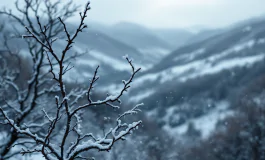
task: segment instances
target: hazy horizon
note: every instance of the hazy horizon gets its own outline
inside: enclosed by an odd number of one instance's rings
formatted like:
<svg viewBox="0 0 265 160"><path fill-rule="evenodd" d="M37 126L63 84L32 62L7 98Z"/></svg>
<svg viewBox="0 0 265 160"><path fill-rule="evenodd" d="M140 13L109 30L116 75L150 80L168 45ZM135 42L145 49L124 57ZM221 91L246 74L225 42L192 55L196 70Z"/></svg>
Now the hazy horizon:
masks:
<svg viewBox="0 0 265 160"><path fill-rule="evenodd" d="M180 0L159 0L114 0L110 1L98 0L91 0L91 10L88 15L88 22L89 20L107 25L112 25L121 22L129 22L139 24L151 28L188 28L192 27L219 28L225 27L241 21L260 16L265 14L265 1L261 0L244 0L244 2L241 0L187 0L184 1ZM0 8L5 6L9 8L13 5L15 0L11 0L9 1L5 1L1 3ZM75 3L84 6L83 2L87 1L74 0ZM70 20L75 22L75 19L79 19L79 14Z"/></svg>
<svg viewBox="0 0 265 160"><path fill-rule="evenodd" d="M165 0L114 0L110 1L98 0L91 0L91 11L87 18L103 24L112 25L121 22L130 22L143 25L149 28L187 28L194 27L217 28L226 27L235 23L246 20L251 18L258 17L265 14L265 1L261 0L235 0L231 1L227 0ZM80 1L77 1L80 5Z"/></svg>

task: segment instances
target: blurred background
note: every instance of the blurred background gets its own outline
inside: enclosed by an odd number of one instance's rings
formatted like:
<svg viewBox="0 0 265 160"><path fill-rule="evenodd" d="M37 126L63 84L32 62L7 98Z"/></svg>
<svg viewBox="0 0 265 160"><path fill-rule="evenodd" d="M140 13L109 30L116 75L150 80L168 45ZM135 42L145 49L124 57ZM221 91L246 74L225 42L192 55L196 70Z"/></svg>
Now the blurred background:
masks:
<svg viewBox="0 0 265 160"><path fill-rule="evenodd" d="M130 108L136 104L143 102L142 113L135 117L143 120L142 126L126 141L119 142L109 153L92 153L97 159L120 160L256 160L265 159L265 57L265 0L137 0L91 0L91 9L85 22L89 26L78 38L71 52L81 52L88 49L88 53L77 58L72 62L76 65L66 76L67 81L73 85L88 86L88 79L92 78L96 66L100 65L99 73L100 79L94 91L98 97L117 92L122 86L121 80L128 79L130 72L130 67L122 56L127 55L134 60L134 64L142 69L133 82L129 92L125 94L123 100L123 108ZM106 109L93 109L89 110L90 119L84 121L87 126L87 130L93 129L100 133L111 124L114 111ZM14 22L10 22L8 17L2 16L0 22L6 25L0 34L12 31L12 26L16 26L19 31L25 29ZM12 49L20 50L27 64L27 52L21 40L13 41ZM78 12L66 22L70 29L76 27L80 19ZM14 8L14 1L1 1L0 7ZM78 5L84 7L85 1L73 0Z"/></svg>

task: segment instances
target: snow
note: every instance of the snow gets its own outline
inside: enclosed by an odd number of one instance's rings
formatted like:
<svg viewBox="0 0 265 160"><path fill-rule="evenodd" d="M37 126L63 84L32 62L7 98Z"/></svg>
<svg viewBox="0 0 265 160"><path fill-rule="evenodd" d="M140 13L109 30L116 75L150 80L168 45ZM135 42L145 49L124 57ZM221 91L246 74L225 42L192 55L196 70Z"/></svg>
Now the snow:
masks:
<svg viewBox="0 0 265 160"><path fill-rule="evenodd" d="M12 160L18 160L16 159L25 160L45 160L41 154L33 154L29 155L25 155L25 156L18 155L11 158L9 159ZM4 137L5 138L7 137L7 133L3 132L1 132L0 135L0 144L3 144ZM20 146L14 146L12 149L13 152L20 150L21 150L22 147Z"/></svg>
<svg viewBox="0 0 265 160"><path fill-rule="evenodd" d="M260 44L264 44L265 42L265 38L261 38L257 40L257 43Z"/></svg>
<svg viewBox="0 0 265 160"><path fill-rule="evenodd" d="M111 128L109 132L107 132L103 138L100 138L97 140L96 141L88 140L76 146L74 150L69 154L69 157L71 157L75 154L74 153L81 151L85 151L86 148L94 148L102 151L111 149L112 146L115 141L125 136L129 133L132 133L132 129L136 129L137 126L142 123L142 121L132 122L131 124L127 124L125 123L121 124L121 120L119 119L117 119L117 126L113 129ZM132 114L136 111L135 110L131 110L124 113L125 114ZM126 125L126 129L124 130L118 131L121 127L125 127ZM107 137L109 134L110 133L112 134L112 138L107 138ZM137 105L136 107L133 109L136 109ZM118 133L117 135L115 134Z"/></svg>
<svg viewBox="0 0 265 160"><path fill-rule="evenodd" d="M229 103L225 101L222 101L216 104L216 108L213 109L208 113L200 117L188 120L188 121L181 125L177 127L173 128L168 125L168 124L163 127L163 129L173 136L180 135L184 135L186 132L188 128L189 123L193 123L196 129L197 129L201 132L202 136L203 139L207 139L215 129L217 122L224 119L229 116L231 116L235 113L233 111L228 109L229 105ZM176 108L172 107L167 110L167 114L172 114ZM169 117L169 115L165 116L168 117ZM167 119L169 118L164 118Z"/></svg>
<svg viewBox="0 0 265 160"><path fill-rule="evenodd" d="M3 144L5 139L6 139L6 138L8 134L5 132L0 132L0 143Z"/></svg>
<svg viewBox="0 0 265 160"><path fill-rule="evenodd" d="M241 67L246 65L250 65L256 62L261 60L265 57L263 52L262 54L257 55L249 56L241 58L235 58L231 59L223 60L219 62L218 61L222 58L229 55L230 54L235 54L243 50L243 49L250 48L255 44L255 40L250 40L243 43L239 44L241 45L236 45L231 48L224 51L218 54L215 54L205 59L190 62L183 65L177 65L157 73L152 73L144 75L136 79L135 78L134 84L136 85L140 85L145 82L153 82L157 80L159 80L161 84L174 79L184 81L191 78L208 74L213 74L221 71L225 69L229 69L235 67ZM180 75L185 73L187 75L184 77ZM202 49L201 49L196 52L201 52L204 50ZM213 65L214 62L218 62L217 64ZM190 73L186 72L190 71Z"/></svg>
<svg viewBox="0 0 265 160"><path fill-rule="evenodd" d="M144 48L138 49L139 51L140 52L144 54L144 56L148 55L153 57L156 58L160 58L165 56L169 54L170 52L170 50L162 48L155 47L153 48Z"/></svg>
<svg viewBox="0 0 265 160"><path fill-rule="evenodd" d="M232 46L232 50L236 51L237 52L242 51L244 49L248 48L252 48L254 46L255 42L255 40L250 40L241 44L238 44L233 47Z"/></svg>
<svg viewBox="0 0 265 160"><path fill-rule="evenodd" d="M84 78L85 79L93 77L93 75L91 73L87 72L83 72L82 74Z"/></svg>
<svg viewBox="0 0 265 160"><path fill-rule="evenodd" d="M100 63L100 61L96 60L88 59L90 60L86 59L80 59L82 58L78 59L76 63L79 65L84 65L88 66L92 68L96 68Z"/></svg>
<svg viewBox="0 0 265 160"><path fill-rule="evenodd" d="M242 58L235 58L227 60L224 60L213 66L211 65L213 64L207 63L202 65L197 68L196 72L187 76L183 77L180 78L180 81L186 81L187 79L196 78L196 77L205 75L214 74L223 70L228 69L235 67L249 66L250 65L258 61L261 61L265 56L264 54L260 54L260 55L251 56Z"/></svg>
<svg viewBox="0 0 265 160"><path fill-rule="evenodd" d="M76 64L81 65L86 65L93 68L97 67L99 65L104 64L109 66L118 71L127 71L131 69L131 68L127 61L123 59L128 55L126 55L124 56L119 59L118 58L114 58L110 55L106 53L101 52L95 49L92 50L87 53L87 56L89 57L83 58L78 58ZM83 53L85 49L81 49L85 47L86 46L76 46L76 44L73 48L79 53ZM148 68L150 68L150 65L142 65L142 64L140 65L143 70L145 70ZM136 64L134 65L138 65L140 64Z"/></svg>
<svg viewBox="0 0 265 160"><path fill-rule="evenodd" d="M162 73L162 77L160 81L161 83L165 83L165 82L173 79L173 78L190 70L193 69L197 70L198 69L203 65L204 65L205 62L200 60L199 61L195 61L184 65L172 67L170 70L163 72Z"/></svg>
<svg viewBox="0 0 265 160"><path fill-rule="evenodd" d="M155 118L157 115L158 110L156 108L154 109L153 109L149 111L145 111L145 113L147 116L147 117L151 118Z"/></svg>
<svg viewBox="0 0 265 160"><path fill-rule="evenodd" d="M145 98L149 97L150 96L155 93L155 90L151 89L150 90L140 91L142 92L135 95L136 96L132 96L129 98L129 102L138 102Z"/></svg>
<svg viewBox="0 0 265 160"><path fill-rule="evenodd" d="M217 122L224 119L229 116L231 116L235 113L233 111L229 110L228 109L229 104L227 102L223 101L223 102L218 103L216 108L206 115L205 115L194 120L191 121L194 123L196 129L200 130L202 134L202 138L205 139L211 135L211 134L215 129Z"/></svg>
<svg viewBox="0 0 265 160"><path fill-rule="evenodd" d="M93 68L94 68L99 65L103 63L108 65L119 71L129 70L130 69L130 65L124 60L121 57L121 60L117 60L117 59L112 57L105 53L103 53L94 49L94 50L89 51L88 56L89 56L88 60L87 58L79 59L76 64L87 65ZM82 53L83 51L82 47L74 46L74 48L77 52Z"/></svg>
<svg viewBox="0 0 265 160"><path fill-rule="evenodd" d="M150 81L151 82L157 80L160 75L158 72L158 74L156 73L152 74L146 74L134 80L133 84L137 86L141 84L146 81Z"/></svg>
<svg viewBox="0 0 265 160"><path fill-rule="evenodd" d="M10 158L10 160L17 160L19 158L21 160L45 160L45 159L42 154L32 154L29 156L30 155L21 156L21 155L13 157L14 158Z"/></svg>
<svg viewBox="0 0 265 160"><path fill-rule="evenodd" d="M145 81L151 81L151 82L156 80L160 77L164 77L159 81L162 83L171 80L176 77L183 73L184 73L192 69L196 69L195 70L201 67L202 66L210 66L211 64L212 63L232 53L237 52L238 52L244 49L254 47L252 46L256 43L255 42L254 40L250 40L243 43L239 44L238 44L218 54L215 54L209 57L205 60L199 60L195 61L182 65L175 66L166 70L162 71L163 72L157 73L147 74L143 76L136 79L134 83L138 83L137 84L141 83ZM199 49L194 51L188 54L188 53L185 54L179 57L176 57L175 61L176 60L179 58L182 59L182 58L186 58L193 59L196 55L204 53L206 50L205 48L201 48Z"/></svg>
<svg viewBox="0 0 265 160"><path fill-rule="evenodd" d="M252 30L252 27L250 26L245 26L247 27L243 28L243 32L248 32Z"/></svg>
<svg viewBox="0 0 265 160"><path fill-rule="evenodd" d="M30 156L29 160L45 160L45 158L40 154L32 154L34 155Z"/></svg>
<svg viewBox="0 0 265 160"><path fill-rule="evenodd" d="M121 83L119 84L113 84L107 85L96 89L101 92L106 92L111 94L115 94L119 93L117 92L123 89L122 88L125 86Z"/></svg>
<svg viewBox="0 0 265 160"><path fill-rule="evenodd" d="M243 42L239 44L237 44L232 47L227 49L222 52L217 54L213 54L213 56L211 56L208 58L206 59L209 61L216 61L222 58L231 54L234 54L240 52L238 51L242 51L242 50L251 48L255 45L256 41L252 39L250 40L249 40L245 42Z"/></svg>
<svg viewBox="0 0 265 160"><path fill-rule="evenodd" d="M95 58L95 59L104 63L107 64L112 67L116 70L121 71L125 71L125 70L127 71L131 69L130 65L123 59L122 60L122 56L120 60L117 60L117 59L110 56L108 56L108 55L98 51L92 50L94 51L91 51L90 55Z"/></svg>
<svg viewBox="0 0 265 160"><path fill-rule="evenodd" d="M201 48L199 49L198 49L190 53L185 53L180 55L182 56L178 56L174 58L175 61L180 60L184 60L182 59L187 60L192 60L197 56L201 54L205 53L206 49L205 48Z"/></svg>

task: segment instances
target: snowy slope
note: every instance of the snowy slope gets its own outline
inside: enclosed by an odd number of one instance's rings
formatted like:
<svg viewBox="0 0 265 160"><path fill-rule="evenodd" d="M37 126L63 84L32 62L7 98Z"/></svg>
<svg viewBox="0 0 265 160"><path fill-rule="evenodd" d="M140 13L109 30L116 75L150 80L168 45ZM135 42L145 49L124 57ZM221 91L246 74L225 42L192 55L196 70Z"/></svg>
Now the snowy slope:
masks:
<svg viewBox="0 0 265 160"><path fill-rule="evenodd" d="M196 129L200 131L201 131L202 137L204 139L205 139L210 136L213 131L214 133L215 127L216 125L219 120L223 120L225 118L229 116L233 116L233 114L234 114L232 110L228 109L229 105L227 102L224 101L222 102L217 103L217 105L214 109L210 109L208 113L199 117L194 118L190 119L183 124L182 124L179 126L173 128L168 125L163 126L163 130L164 129L173 136L178 135L184 135L187 131L189 123L193 123L194 124ZM167 109L167 113L165 117L164 118L165 121L169 121L171 117L177 118L178 116L173 114L171 114L175 112L170 110L178 108L175 106L170 107L172 108Z"/></svg>
<svg viewBox="0 0 265 160"><path fill-rule="evenodd" d="M222 33L202 41L181 47L170 54L163 59L152 68L144 72L135 80L130 93L131 97L130 101L140 101L145 103L147 115L159 124L165 130L169 133L182 135L186 133L189 123L193 123L196 129L201 132L201 138L207 138L215 129L216 124L225 117L233 115L233 109L230 105L232 102L232 97L246 85L256 78L265 75L264 67L265 55L265 21L262 20L249 23L244 23Z"/></svg>
<svg viewBox="0 0 265 160"><path fill-rule="evenodd" d="M195 43L191 42L171 52L169 52L173 47L146 28L132 24L120 24L111 28L103 28L107 30L98 30L92 27L79 36L73 48L72 52L84 52L87 48L90 52L74 61L74 67L67 75L70 81L86 82L91 78L95 68L100 65L99 75L101 76L100 82L107 83L101 87L96 88L101 91L116 92L120 89L121 80L126 79L129 75L130 67L121 56L127 55L134 59L136 67L142 67L143 71L139 74L133 82L130 92L126 95L127 103L145 102L144 113L154 121L162 128L173 135L177 133L181 135L186 132L190 122L194 123L196 129L202 132L201 137L206 139L214 129L218 120L222 119L226 116L232 115L233 110L230 106L230 97L232 97L234 92L239 92L242 87L254 79L264 74L265 44L265 22L262 20L242 24L230 29L215 32L208 35L199 35ZM63 45L64 41L58 41L57 46L58 52ZM21 41L14 41L23 49L24 45Z"/></svg>

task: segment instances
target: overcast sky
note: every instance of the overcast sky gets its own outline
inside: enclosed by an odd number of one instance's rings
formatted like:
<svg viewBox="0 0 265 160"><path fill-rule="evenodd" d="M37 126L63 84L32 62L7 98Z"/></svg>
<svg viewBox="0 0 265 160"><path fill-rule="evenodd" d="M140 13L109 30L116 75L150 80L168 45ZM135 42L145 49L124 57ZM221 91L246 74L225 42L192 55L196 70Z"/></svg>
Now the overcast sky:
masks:
<svg viewBox="0 0 265 160"><path fill-rule="evenodd" d="M107 24L112 24L123 21L135 22L149 27L158 28L168 28L183 27L196 26L219 27L226 26L235 22L264 14L265 12L265 0L91 0L91 5L92 9L89 14L89 19ZM10 6L13 0L5 1L7 0L1 0L0 6L6 5ZM85 4L86 0L73 0L79 4Z"/></svg>

